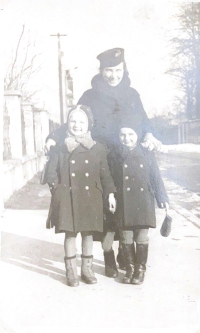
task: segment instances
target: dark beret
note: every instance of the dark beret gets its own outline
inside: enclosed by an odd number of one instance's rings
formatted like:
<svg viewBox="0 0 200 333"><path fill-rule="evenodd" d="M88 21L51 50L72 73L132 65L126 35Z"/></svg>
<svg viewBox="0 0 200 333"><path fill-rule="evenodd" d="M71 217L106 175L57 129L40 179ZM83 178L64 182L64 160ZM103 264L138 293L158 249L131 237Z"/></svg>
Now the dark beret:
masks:
<svg viewBox="0 0 200 333"><path fill-rule="evenodd" d="M97 58L100 62L100 68L110 67L114 67L118 65L122 62L124 61L124 49L120 48L112 48L114 49L107 50L97 56Z"/></svg>

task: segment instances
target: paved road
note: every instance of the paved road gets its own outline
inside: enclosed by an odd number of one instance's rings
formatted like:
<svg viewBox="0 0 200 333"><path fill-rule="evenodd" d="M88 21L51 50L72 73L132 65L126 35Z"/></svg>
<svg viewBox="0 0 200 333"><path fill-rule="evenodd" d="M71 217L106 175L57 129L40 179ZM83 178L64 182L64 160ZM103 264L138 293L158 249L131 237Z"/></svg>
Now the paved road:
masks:
<svg viewBox="0 0 200 333"><path fill-rule="evenodd" d="M199 153L199 158L194 158L182 156L178 156L175 154L160 154L158 157L162 167L164 169L162 173L164 177L165 177L173 181L178 185L192 192L196 193L200 195L200 155Z"/></svg>
<svg viewBox="0 0 200 333"><path fill-rule="evenodd" d="M176 154L160 154L157 156L162 175L164 179L168 194L169 194L171 205L171 207L194 223L200 226L200 154L195 156L195 158L191 158L188 154L186 158L182 155L177 156Z"/></svg>

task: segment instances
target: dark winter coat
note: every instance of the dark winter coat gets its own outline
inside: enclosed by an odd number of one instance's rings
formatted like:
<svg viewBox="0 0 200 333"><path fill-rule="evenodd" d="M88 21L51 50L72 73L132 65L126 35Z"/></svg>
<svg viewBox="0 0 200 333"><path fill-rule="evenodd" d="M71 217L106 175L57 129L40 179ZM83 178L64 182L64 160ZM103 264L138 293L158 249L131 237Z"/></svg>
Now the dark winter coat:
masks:
<svg viewBox="0 0 200 333"><path fill-rule="evenodd" d="M92 137L96 140L101 142L109 146L112 146L118 143L118 137L120 125L127 119L130 126L134 124L138 128L141 130L141 137L148 132L152 132L147 115L144 109L139 95L137 91L130 87L130 80L125 71L122 81L115 87L110 86L102 77L100 74L96 75L92 80L92 89L87 90L78 101L78 104L86 105L91 108L94 118L94 125L92 131ZM57 143L60 137L65 136L66 130L66 123L57 130L51 133L48 137L54 139Z"/></svg>
<svg viewBox="0 0 200 333"><path fill-rule="evenodd" d="M155 206L154 197L156 200L158 205L161 209L161 203L168 202L168 197L166 193L163 181L153 152L150 152L138 144L133 150L129 150L125 147L121 147L118 151L119 152L113 151L109 154L108 159L111 171L117 191L117 210L115 216L116 224L119 228L126 229L130 229L135 226L144 227L156 227Z"/></svg>
<svg viewBox="0 0 200 333"><path fill-rule="evenodd" d="M115 192L115 187L108 168L106 150L102 144L96 143L91 149L87 149L80 145L70 154L64 144L51 149L51 154L47 172L47 183L50 184L54 183L58 185L53 193L47 223L47 227L51 227L55 226L55 233L69 231L73 232L90 231L94 231L103 232L103 200L110 193Z"/></svg>

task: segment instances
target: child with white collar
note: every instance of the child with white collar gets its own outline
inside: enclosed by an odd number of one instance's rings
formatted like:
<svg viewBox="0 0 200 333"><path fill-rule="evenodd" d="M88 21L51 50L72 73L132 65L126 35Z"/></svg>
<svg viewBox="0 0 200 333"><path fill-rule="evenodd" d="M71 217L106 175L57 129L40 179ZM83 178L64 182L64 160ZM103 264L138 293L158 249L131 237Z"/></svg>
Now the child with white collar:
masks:
<svg viewBox="0 0 200 333"><path fill-rule="evenodd" d="M68 115L67 126L67 131L65 136L56 147L52 147L50 153L50 158L47 173L47 181L52 192L52 199L47 223L49 227L55 227L55 233L65 232L64 250L65 248L65 260L67 283L70 286L78 286L79 282L77 273L76 260L76 235L80 232L82 236L82 256L81 277L84 282L88 284L92 284L98 282L92 269L92 264L93 232L103 232L103 201L107 200L110 211L114 213L116 204L114 196L115 188L108 166L106 150L103 144L97 142L92 139L90 132L93 125L93 117L90 108L82 105L78 105L71 109Z"/></svg>

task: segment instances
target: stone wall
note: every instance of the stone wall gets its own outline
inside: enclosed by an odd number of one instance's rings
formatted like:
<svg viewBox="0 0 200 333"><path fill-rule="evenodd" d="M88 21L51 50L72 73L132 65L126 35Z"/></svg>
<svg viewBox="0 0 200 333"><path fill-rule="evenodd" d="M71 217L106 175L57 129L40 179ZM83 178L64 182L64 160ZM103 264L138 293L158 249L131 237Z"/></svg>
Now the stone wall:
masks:
<svg viewBox="0 0 200 333"><path fill-rule="evenodd" d="M47 110L37 109L31 104L21 104L21 94L17 91L5 91L4 98L4 123L3 146L3 198L5 202L14 192L22 187L37 173L42 170L45 159L44 150L45 139L49 132L49 120Z"/></svg>

